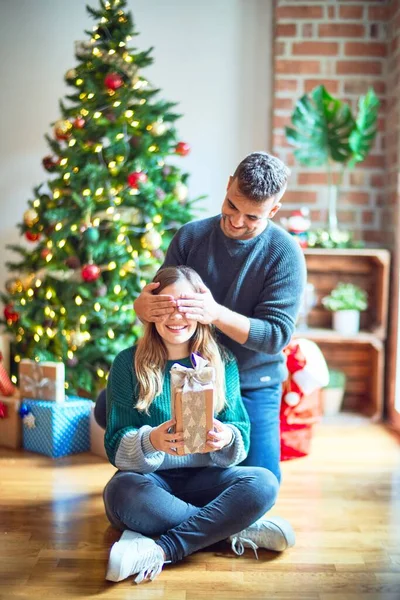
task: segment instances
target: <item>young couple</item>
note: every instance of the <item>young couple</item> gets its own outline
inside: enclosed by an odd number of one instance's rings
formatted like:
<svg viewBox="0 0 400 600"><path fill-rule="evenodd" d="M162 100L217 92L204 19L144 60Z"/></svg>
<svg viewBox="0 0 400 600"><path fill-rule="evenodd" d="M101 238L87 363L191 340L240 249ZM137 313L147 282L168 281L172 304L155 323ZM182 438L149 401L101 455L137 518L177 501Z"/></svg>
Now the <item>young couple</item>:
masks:
<svg viewBox="0 0 400 600"><path fill-rule="evenodd" d="M295 536L290 524L282 518L264 518L265 513L274 505L279 488L279 419L280 387L285 375L281 353L293 331L305 277L304 261L295 241L269 220L278 209L287 183L287 170L281 161L264 153L254 153L245 158L230 179L220 216L183 226L171 244L163 267L135 303L135 309L144 322L144 335L135 347L123 351L115 359L108 379L105 445L109 459L119 469L103 491L106 513L111 523L123 532L120 540L112 546L106 578L116 582L136 574L136 582L156 578L165 563L174 563L194 552L222 540L228 540L237 554L242 554L245 547L282 551L294 544ZM175 362L190 368L190 354L199 353L216 370L214 427L208 434L205 452L179 456L175 450L184 444L183 435L173 433L174 422L171 418L170 369ZM225 348L214 339L212 325L216 328Z"/></svg>

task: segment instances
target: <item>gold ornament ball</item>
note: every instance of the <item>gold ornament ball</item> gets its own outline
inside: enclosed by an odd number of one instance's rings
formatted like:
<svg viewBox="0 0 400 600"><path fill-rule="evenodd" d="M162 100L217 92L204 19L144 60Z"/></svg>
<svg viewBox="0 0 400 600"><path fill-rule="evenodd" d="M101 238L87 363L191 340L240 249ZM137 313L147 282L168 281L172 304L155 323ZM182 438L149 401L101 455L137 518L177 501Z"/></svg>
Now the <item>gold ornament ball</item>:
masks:
<svg viewBox="0 0 400 600"><path fill-rule="evenodd" d="M66 72L65 77L65 79L69 80L74 79L77 77L77 71L74 69L70 69Z"/></svg>
<svg viewBox="0 0 400 600"><path fill-rule="evenodd" d="M179 182L175 185L174 190L174 194L177 198L179 202L184 203L186 200L188 196L188 187L184 184L180 182Z"/></svg>
<svg viewBox="0 0 400 600"><path fill-rule="evenodd" d="M161 122L157 121L152 124L152 128L151 131L155 136L159 136L163 135L167 131L167 127L164 122Z"/></svg>
<svg viewBox="0 0 400 600"><path fill-rule="evenodd" d="M33 283L36 278L36 276L34 273L30 273L32 274L29 274L24 277L22 277L20 282L24 290L31 288Z"/></svg>
<svg viewBox="0 0 400 600"><path fill-rule="evenodd" d="M142 247L151 251L157 250L161 246L162 242L162 238L160 234L156 230L152 229L147 232L143 237L142 235L141 241Z"/></svg>
<svg viewBox="0 0 400 600"><path fill-rule="evenodd" d="M33 209L29 209L25 211L23 216L24 222L28 227L32 227L34 224L38 222L39 218L37 211Z"/></svg>
<svg viewBox="0 0 400 600"><path fill-rule="evenodd" d="M22 291L22 285L20 281L21 280L14 279L6 282L6 288L9 293L12 294L16 293L18 291Z"/></svg>
<svg viewBox="0 0 400 600"><path fill-rule="evenodd" d="M85 337L83 332L79 331L72 331L70 335L70 340L72 345L77 347L81 347L85 342Z"/></svg>
<svg viewBox="0 0 400 600"><path fill-rule="evenodd" d="M71 122L68 120L59 120L55 123L54 130L54 131L57 137L64 137L69 135L73 126Z"/></svg>

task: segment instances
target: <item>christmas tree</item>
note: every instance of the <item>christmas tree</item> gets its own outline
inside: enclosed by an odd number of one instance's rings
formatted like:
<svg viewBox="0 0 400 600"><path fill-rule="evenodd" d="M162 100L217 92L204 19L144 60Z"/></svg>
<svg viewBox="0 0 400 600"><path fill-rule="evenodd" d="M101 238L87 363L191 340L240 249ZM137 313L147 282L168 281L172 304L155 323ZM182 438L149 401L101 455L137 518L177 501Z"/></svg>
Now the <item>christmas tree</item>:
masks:
<svg viewBox="0 0 400 600"><path fill-rule="evenodd" d="M65 78L72 91L60 105L61 118L53 124L53 134L45 136L52 152L43 159L43 166L49 174L46 183L37 186L19 225L20 232L32 245L9 245L18 255L19 261L6 264L12 275L1 298L5 306L3 324L14 340L15 364L24 359L65 361L67 392L93 395L104 386L109 368L117 353L135 342L141 330L133 310L133 301L159 268L172 236L181 225L193 218L193 200L188 200L187 175L167 158L188 154L190 146L178 139L175 121L181 116L172 111L177 104L158 99L159 92L143 77L142 70L152 63L151 50L140 51L128 44L136 32L131 14L125 11L127 0L101 0L99 9L86 8L97 22L87 40L76 44L75 51L78 64L66 73Z"/></svg>

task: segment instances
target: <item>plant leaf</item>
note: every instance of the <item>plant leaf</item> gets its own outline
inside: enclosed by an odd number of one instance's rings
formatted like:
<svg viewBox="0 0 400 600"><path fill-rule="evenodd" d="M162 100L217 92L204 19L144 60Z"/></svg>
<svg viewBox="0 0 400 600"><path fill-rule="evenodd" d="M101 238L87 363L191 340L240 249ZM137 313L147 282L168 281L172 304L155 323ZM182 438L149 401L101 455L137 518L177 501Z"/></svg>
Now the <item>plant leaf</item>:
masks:
<svg viewBox="0 0 400 600"><path fill-rule="evenodd" d="M347 162L352 155L352 151L349 145L349 138L355 126L355 122L348 105L341 101L332 97L323 86L318 86L308 95L303 96L297 101L291 120L294 127L286 127L286 135L288 140L296 146L294 153L300 163L309 166L320 166L328 163L330 159L343 163Z"/></svg>
<svg viewBox="0 0 400 600"><path fill-rule="evenodd" d="M370 88L366 95L361 97L359 101L358 112L356 123L356 127L350 136L349 143L354 155L349 166L354 166L355 164L364 160L368 154L373 144L377 131L376 124L380 102L372 88Z"/></svg>

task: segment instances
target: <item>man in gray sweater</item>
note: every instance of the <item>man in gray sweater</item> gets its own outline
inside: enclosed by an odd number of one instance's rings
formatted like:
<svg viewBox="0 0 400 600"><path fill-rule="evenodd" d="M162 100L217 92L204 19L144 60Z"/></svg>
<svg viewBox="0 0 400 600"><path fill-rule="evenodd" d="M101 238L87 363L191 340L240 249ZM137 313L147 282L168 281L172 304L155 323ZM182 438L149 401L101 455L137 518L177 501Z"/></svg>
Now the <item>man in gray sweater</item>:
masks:
<svg viewBox="0 0 400 600"><path fill-rule="evenodd" d="M176 300L169 296L151 294L158 284L148 284L134 303L136 313L142 320L157 322L177 308L189 318L204 323L212 323L217 329L221 343L231 350L237 358L240 373L242 396L251 421L250 451L243 465L264 467L272 471L280 481L280 437L279 418L282 384L286 377L285 361L282 351L289 342L293 333L306 278L304 256L296 240L271 220L281 206L281 199L286 189L289 171L282 161L264 152L254 152L247 156L238 166L229 180L220 215L184 225L174 237L167 252L163 266L188 265L198 272L207 286L202 292Z"/></svg>

